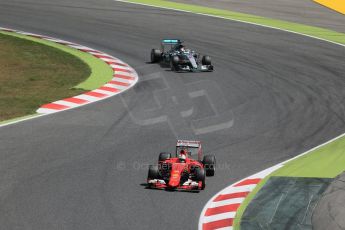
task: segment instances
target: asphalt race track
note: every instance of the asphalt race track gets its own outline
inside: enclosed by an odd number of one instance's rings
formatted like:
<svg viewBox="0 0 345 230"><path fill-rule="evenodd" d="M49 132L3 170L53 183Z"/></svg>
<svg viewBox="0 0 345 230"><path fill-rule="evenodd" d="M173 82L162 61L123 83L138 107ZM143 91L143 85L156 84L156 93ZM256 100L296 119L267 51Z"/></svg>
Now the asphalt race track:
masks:
<svg viewBox="0 0 345 230"><path fill-rule="evenodd" d="M345 131L345 108L343 103L345 96L345 51L344 47L289 33L225 20L104 0L47 1L43 0L0 0L0 22L2 26L60 38L95 48L120 58L138 71L140 81L135 87L122 95L76 109L0 128L0 228L11 230L64 229L79 230L132 229L196 229L200 212L210 197L230 183L292 157ZM197 139L204 141L204 151L215 154L220 167L214 178L206 178L207 189L199 193L169 192L144 189L147 172L146 165L155 162L160 151L173 150L176 138ZM155 64L148 64L150 49L159 45L159 40L168 37L183 38L190 47L202 53L211 55L216 72L198 74L174 73Z"/></svg>
<svg viewBox="0 0 345 230"><path fill-rule="evenodd" d="M231 0L173 0L177 2L190 3L200 5L208 7L211 7L250 14L270 18L278 19L286 21L293 22L329 29L344 33L345 31L345 19L343 15L313 1L305 0L259 0L253 1Z"/></svg>

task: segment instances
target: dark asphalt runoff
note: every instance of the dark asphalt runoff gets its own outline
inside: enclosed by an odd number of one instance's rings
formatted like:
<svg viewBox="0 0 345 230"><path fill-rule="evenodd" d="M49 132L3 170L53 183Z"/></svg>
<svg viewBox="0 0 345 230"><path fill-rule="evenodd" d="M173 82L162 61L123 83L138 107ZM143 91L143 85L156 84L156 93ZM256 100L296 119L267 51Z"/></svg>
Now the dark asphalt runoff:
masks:
<svg viewBox="0 0 345 230"><path fill-rule="evenodd" d="M145 229L196 229L200 212L207 201L217 192L231 183L294 156L344 132L345 65L345 51L344 47L289 33L215 18L104 0L49 1L45 0L0 0L0 20L1 26L47 35L79 43L111 54L124 60L137 70L141 80L136 86L122 95L76 109L0 128L0 229L13 230L62 229L66 230ZM171 192L147 190L144 186L147 174L147 164L156 162L159 152L173 150L177 138L203 140L204 151L216 155L219 167L214 178L207 178L206 190L198 193ZM174 73L155 64L148 64L150 48L159 47L159 39L171 37L184 39L188 46L212 57L215 68L214 73Z"/></svg>

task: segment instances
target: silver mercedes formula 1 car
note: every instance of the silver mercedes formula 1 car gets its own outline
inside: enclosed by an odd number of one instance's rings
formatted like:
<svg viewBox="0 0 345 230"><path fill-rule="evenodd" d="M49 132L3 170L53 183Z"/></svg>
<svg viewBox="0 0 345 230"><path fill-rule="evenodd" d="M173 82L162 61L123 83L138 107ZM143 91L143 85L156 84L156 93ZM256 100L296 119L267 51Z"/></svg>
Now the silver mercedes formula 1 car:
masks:
<svg viewBox="0 0 345 230"><path fill-rule="evenodd" d="M171 68L172 71L181 72L179 71L198 72L210 72L214 70L213 64L212 66L211 61L211 57L206 55L201 57L201 55L193 50L187 49L185 47L182 43L184 43L179 39L164 39L161 43L161 49L151 49L151 63L159 63L163 66L167 66Z"/></svg>

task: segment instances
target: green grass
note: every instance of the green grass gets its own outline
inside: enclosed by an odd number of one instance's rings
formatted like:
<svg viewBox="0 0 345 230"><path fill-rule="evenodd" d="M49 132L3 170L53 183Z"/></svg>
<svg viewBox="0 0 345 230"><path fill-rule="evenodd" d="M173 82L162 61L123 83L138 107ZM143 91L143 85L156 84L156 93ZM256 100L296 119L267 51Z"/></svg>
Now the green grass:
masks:
<svg viewBox="0 0 345 230"><path fill-rule="evenodd" d="M341 150L345 148L345 137L338 140L288 163L282 168L267 177L253 190L240 207L235 218L234 229L239 229L239 224L244 211L247 206L257 193L263 186L270 176L284 176L307 177L314 177L333 178L345 170L345 151ZM285 30L315 37L337 43L345 45L345 34L322 28L274 19L224 10L188 4L178 3L162 0L127 0L127 2L145 4L152 6L169 8L173 9L186 11L201 14L206 14L227 19L241 21Z"/></svg>
<svg viewBox="0 0 345 230"><path fill-rule="evenodd" d="M269 177L269 176L268 176L262 180L255 188L252 192L249 193L249 194L242 203L238 209L235 216L233 224L233 229L235 230L239 230L240 228L240 222L244 213L245 210L249 204L258 192L265 184L268 181Z"/></svg>
<svg viewBox="0 0 345 230"><path fill-rule="evenodd" d="M35 113L36 109L41 105L65 97L73 96L81 93L85 90L77 89L71 90L72 87L88 78L91 72L87 64L69 53L28 40L4 34L0 34L0 64L1 68L0 75L0 121L6 120Z"/></svg>
<svg viewBox="0 0 345 230"><path fill-rule="evenodd" d="M109 65L108 65L100 59L96 58L90 54L76 50L76 49L68 47L67 46L48 41L19 34L14 33L10 32L0 32L0 34L10 35L13 36L31 41L51 47L55 48L70 54L78 58L88 65L91 70L90 75L84 81L80 82L72 87L76 89L88 90L92 90L97 88L101 86L111 80L113 76L113 72Z"/></svg>
<svg viewBox="0 0 345 230"><path fill-rule="evenodd" d="M245 209L256 194L264 185L271 175L272 176L312 177L333 178L345 170L345 151L341 150L345 148L345 138L341 138L336 141L316 150L313 151L308 154L288 163L282 168L265 178L258 185L249 195L242 204L238 210L234 223L234 229L239 229L239 226L241 218ZM151 6L162 7L202 14L206 14L227 19L241 21L285 30L310 36L345 45L345 34L327 29L274 19L224 10L188 4L178 3L162 0L127 0L127 2L151 5Z"/></svg>
<svg viewBox="0 0 345 230"><path fill-rule="evenodd" d="M24 116L11 119L3 121L0 121L0 126L9 124L14 123L18 121L19 121L32 118L41 116L41 114L36 114L38 113Z"/></svg>
<svg viewBox="0 0 345 230"><path fill-rule="evenodd" d="M260 182L256 188L252 191L241 205L237 212L234 223L234 229L240 229L240 221L246 208L251 201L255 196L259 190L263 187L269 178L273 176L288 177L299 177L322 178L334 178L340 174L345 170L345 136L338 139L327 144L312 151L307 154L288 162L281 168L269 175Z"/></svg>
<svg viewBox="0 0 345 230"><path fill-rule="evenodd" d="M273 176L301 177L327 178L333 178L337 176L342 173L345 169L345 137L342 137L328 144L294 160L287 163L281 168L270 175Z"/></svg>
<svg viewBox="0 0 345 230"><path fill-rule="evenodd" d="M177 3L168 1L160 0L129 0L126 2L145 4L153 6L170 8L174 9L187 11L195 13L203 14L207 14L215 16L222 17L229 19L236 20L268 26L282 29L317 37L323 39L338 43L345 44L345 34L326 29L295 23L252 15L224 10L200 6L189 4Z"/></svg>
<svg viewBox="0 0 345 230"><path fill-rule="evenodd" d="M106 63L101 60L96 58L89 54L60 44L11 32L0 32L0 125L26 118L33 115L38 108L43 104L80 94L86 91L96 89L112 79L113 75L113 71Z"/></svg>

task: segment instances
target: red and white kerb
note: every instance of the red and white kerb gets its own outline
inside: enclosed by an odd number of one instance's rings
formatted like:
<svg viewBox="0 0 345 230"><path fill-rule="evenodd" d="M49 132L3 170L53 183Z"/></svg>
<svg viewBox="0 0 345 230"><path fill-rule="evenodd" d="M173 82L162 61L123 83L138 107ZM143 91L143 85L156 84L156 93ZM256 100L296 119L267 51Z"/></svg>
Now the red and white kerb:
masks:
<svg viewBox="0 0 345 230"><path fill-rule="evenodd" d="M223 230L232 230L234 221L237 211L241 204L250 193L264 177L265 177L282 166L283 165L277 165L256 174L248 177L227 187L218 193L212 198L208 202L205 206L200 216L199 221L199 230L212 230L216 229Z"/></svg>
<svg viewBox="0 0 345 230"><path fill-rule="evenodd" d="M113 78L108 82L104 85L96 89L77 96L72 97L60 100L47 104L41 106L37 111L37 113L44 114L48 114L57 112L81 106L86 104L104 99L121 93L130 88L136 84L138 80L138 76L135 70L127 64L121 60L97 50L70 42L46 36L19 31L0 27L0 31L13 32L24 35L54 42L60 44L76 49L80 51L88 53L101 60L108 64L113 70Z"/></svg>

